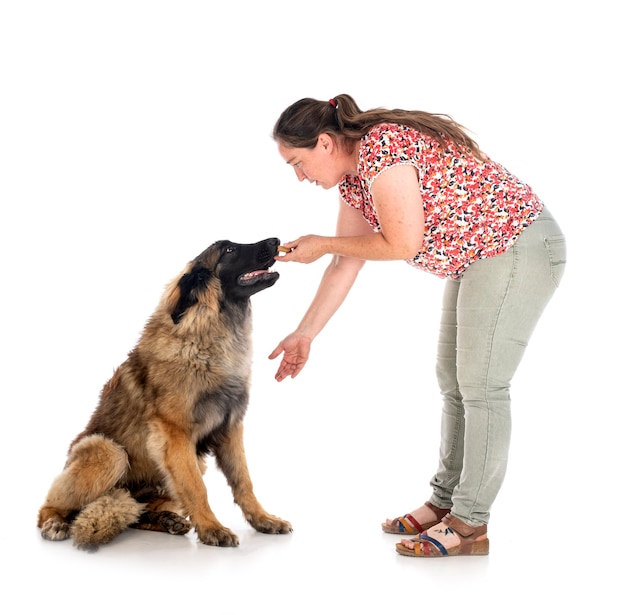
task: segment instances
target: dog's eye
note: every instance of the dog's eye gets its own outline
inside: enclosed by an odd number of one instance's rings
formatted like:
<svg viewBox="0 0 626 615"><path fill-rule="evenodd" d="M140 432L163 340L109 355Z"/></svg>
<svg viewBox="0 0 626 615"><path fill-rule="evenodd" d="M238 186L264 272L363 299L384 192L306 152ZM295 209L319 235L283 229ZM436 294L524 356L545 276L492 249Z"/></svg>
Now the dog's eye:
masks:
<svg viewBox="0 0 626 615"><path fill-rule="evenodd" d="M235 251L235 247L231 246L227 247L226 246L225 253L229 254Z"/></svg>

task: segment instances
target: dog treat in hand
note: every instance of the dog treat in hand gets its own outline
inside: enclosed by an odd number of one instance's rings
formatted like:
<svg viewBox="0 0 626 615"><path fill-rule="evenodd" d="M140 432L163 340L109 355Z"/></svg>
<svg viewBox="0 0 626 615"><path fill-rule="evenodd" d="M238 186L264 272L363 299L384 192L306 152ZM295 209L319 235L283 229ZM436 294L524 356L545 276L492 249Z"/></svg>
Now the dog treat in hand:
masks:
<svg viewBox="0 0 626 615"><path fill-rule="evenodd" d="M279 245L277 249L278 249L279 252L283 252L286 253L291 252L291 248L287 248L281 245Z"/></svg>

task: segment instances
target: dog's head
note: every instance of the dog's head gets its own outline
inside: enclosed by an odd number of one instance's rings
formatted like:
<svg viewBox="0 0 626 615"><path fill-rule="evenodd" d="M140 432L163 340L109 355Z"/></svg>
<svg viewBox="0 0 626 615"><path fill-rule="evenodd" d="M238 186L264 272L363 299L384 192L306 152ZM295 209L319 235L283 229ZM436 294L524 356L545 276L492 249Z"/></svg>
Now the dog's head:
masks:
<svg viewBox="0 0 626 615"><path fill-rule="evenodd" d="M177 283L179 293L177 302L171 314L174 322L178 323L188 309L209 295L211 300L238 302L247 302L252 295L273 285L280 275L276 272L270 271L270 267L274 264L280 242L278 238L269 238L253 244L241 244L223 240L214 243L192 261L189 264Z"/></svg>

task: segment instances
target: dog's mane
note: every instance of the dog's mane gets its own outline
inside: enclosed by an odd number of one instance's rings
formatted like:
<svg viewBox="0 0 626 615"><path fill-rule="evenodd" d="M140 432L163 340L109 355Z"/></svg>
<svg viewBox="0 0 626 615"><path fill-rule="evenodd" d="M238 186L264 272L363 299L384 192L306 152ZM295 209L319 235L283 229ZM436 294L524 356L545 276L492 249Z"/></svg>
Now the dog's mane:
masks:
<svg viewBox="0 0 626 615"><path fill-rule="evenodd" d="M185 270L170 283L166 289L161 306L170 317L173 323L179 325L188 311L196 305L201 304L208 307L211 311L217 313L222 297L221 283L214 271L206 267L197 265L193 266L190 264Z"/></svg>

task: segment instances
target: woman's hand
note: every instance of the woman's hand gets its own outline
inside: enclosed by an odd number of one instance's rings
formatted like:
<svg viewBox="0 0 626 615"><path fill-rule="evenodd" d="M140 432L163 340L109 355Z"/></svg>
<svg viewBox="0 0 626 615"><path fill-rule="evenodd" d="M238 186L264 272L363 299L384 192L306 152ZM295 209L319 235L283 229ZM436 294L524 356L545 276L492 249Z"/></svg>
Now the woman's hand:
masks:
<svg viewBox="0 0 626 615"><path fill-rule="evenodd" d="M282 353L284 353L279 367L275 376L276 380L280 382L289 376L293 378L299 374L308 360L312 339L297 333L292 333L285 338L274 350L269 356L270 360L274 359Z"/></svg>
<svg viewBox="0 0 626 615"><path fill-rule="evenodd" d="M365 261L358 258L334 256L325 271L315 297L295 332L283 339L269 356L270 361L284 353L275 377L279 382L290 376L293 378L300 373L308 360L312 341L322 330L346 297ZM332 254L330 247L333 238L312 235L307 235L282 245L290 251L283 256L277 256L276 261L311 263L324 254ZM374 233L359 211L340 202L337 226L337 235L351 237Z"/></svg>
<svg viewBox="0 0 626 615"><path fill-rule="evenodd" d="M322 256L327 253L327 238L316 235L307 235L295 240L284 244L284 247L291 250L283 255L279 255L277 260L284 262L297 262L307 264L314 262Z"/></svg>

